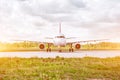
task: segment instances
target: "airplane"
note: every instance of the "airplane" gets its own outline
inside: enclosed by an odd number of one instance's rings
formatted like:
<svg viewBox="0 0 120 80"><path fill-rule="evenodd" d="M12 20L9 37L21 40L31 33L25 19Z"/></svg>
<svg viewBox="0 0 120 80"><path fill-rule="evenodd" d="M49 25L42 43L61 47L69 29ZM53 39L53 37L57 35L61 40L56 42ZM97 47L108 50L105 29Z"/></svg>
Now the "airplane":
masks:
<svg viewBox="0 0 120 80"><path fill-rule="evenodd" d="M49 37L44 38L46 39L49 39L53 41L37 41L33 40L35 41L31 40L32 41L28 40L14 40L17 41L26 41L35 42L39 42L40 43L39 46L40 51L41 50L45 50L46 48L46 52L51 52L52 50L51 49L51 45L55 45L54 46L58 47L59 52L63 52L62 51L61 47L66 47L64 46L69 45L69 52L74 52L74 49L79 50L81 48L81 44L79 43L84 43L88 42L86 43L90 42L94 42L107 40L109 39L105 39L93 40L79 41L69 41L69 42L66 40L70 39L68 40L72 39L76 39L78 37L72 37L66 38L65 36L61 31L61 23L59 23L59 34L53 38ZM47 47L45 46L47 43Z"/></svg>
<svg viewBox="0 0 120 80"><path fill-rule="evenodd" d="M81 42L96 42L96 41L103 41L103 40L107 40L107 39L101 39L101 40L71 41L71 42L67 42L67 39L75 39L75 37L69 37L69 38L66 38L64 34L62 34L62 32L61 32L61 23L59 24L59 34L53 38L50 38L50 37L46 37L46 39L52 39L52 42L50 42L49 41L47 42L47 41L42 42L42 41L40 42L39 47L42 50L45 49L46 46L44 45L47 44L48 45L46 50L47 52L51 52L51 48L50 47L51 47L51 45L57 46L59 50L59 52L62 52L62 50L61 47L65 47L67 45L71 46L69 47L69 52L74 52L74 48L78 50L81 48L81 44L80 44ZM73 48L73 47L75 47Z"/></svg>

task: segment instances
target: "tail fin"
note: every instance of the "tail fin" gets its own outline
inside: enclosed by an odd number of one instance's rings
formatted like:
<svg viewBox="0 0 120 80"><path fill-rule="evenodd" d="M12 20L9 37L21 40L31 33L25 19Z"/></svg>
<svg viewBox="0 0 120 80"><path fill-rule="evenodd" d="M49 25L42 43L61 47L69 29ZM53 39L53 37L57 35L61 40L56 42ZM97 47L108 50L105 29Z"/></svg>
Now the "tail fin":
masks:
<svg viewBox="0 0 120 80"><path fill-rule="evenodd" d="M61 33L61 23L59 23L59 33Z"/></svg>

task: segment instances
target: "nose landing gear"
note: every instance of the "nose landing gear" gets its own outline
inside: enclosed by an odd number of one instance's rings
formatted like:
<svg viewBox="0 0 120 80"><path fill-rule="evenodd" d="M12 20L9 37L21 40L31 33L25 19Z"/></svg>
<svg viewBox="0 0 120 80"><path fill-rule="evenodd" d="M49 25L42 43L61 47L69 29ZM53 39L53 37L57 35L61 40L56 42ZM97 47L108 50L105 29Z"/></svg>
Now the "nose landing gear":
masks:
<svg viewBox="0 0 120 80"><path fill-rule="evenodd" d="M61 46L58 46L59 50L59 52L62 52Z"/></svg>
<svg viewBox="0 0 120 80"><path fill-rule="evenodd" d="M59 51L60 52L62 52L61 48Z"/></svg>

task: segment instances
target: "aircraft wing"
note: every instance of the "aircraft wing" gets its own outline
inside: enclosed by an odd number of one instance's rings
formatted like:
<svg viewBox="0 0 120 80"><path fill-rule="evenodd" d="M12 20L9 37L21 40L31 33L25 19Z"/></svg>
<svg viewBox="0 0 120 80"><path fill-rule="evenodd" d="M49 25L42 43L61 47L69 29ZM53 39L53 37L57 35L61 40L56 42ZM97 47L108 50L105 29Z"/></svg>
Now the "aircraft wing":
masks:
<svg viewBox="0 0 120 80"><path fill-rule="evenodd" d="M79 37L67 37L69 38L65 38L68 39L77 39Z"/></svg>
<svg viewBox="0 0 120 80"><path fill-rule="evenodd" d="M51 37L45 37L45 39L54 39Z"/></svg>
<svg viewBox="0 0 120 80"><path fill-rule="evenodd" d="M67 41L67 44L71 44L78 43L83 43L94 42L105 41L110 39L99 39L97 40L84 40L72 41Z"/></svg>
<svg viewBox="0 0 120 80"><path fill-rule="evenodd" d="M13 41L20 42L35 42L47 44L50 43L48 44L53 44L53 40L47 39L43 40L15 40Z"/></svg>

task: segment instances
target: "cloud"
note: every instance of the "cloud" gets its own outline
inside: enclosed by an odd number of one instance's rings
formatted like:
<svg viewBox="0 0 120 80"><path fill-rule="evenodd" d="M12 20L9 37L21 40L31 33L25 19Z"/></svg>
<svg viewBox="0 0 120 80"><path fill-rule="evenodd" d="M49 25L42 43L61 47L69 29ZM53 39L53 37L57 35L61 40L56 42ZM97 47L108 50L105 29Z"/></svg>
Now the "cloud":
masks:
<svg viewBox="0 0 120 80"><path fill-rule="evenodd" d="M120 10L119 12L120 6L120 1L118 0L72 0L26 0L1 0L0 3L0 24L1 32L0 38L5 37L3 38L8 37L13 38L11 37L21 38L30 37L51 35L57 33L58 25L59 22L62 22L63 30L66 35L71 36L76 36L74 35L80 36L84 35L84 38L92 37L95 38L99 37L100 38L104 38L108 37L111 38L120 36L119 31L120 33L119 25L120 27ZM75 34L69 34L73 32ZM72 32L71 30L72 28Z"/></svg>
<svg viewBox="0 0 120 80"><path fill-rule="evenodd" d="M86 7L86 3L85 5L84 0L69 0L72 5L78 8L85 8Z"/></svg>

